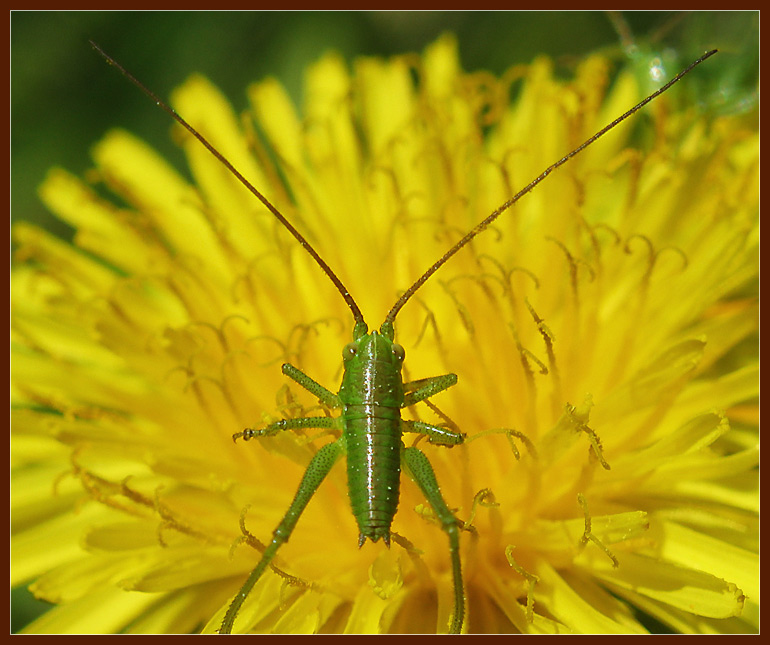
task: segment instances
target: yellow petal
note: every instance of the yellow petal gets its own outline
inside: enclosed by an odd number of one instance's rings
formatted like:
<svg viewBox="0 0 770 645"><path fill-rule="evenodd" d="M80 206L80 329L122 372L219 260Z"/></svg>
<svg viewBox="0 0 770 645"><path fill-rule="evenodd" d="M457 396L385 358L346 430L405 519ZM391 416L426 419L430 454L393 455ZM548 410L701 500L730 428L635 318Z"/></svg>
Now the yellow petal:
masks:
<svg viewBox="0 0 770 645"><path fill-rule="evenodd" d="M696 615L715 618L724 618L740 615L745 598L742 592L735 584L728 582L708 573L678 566L658 559L630 553L618 553L619 566L615 569L594 569L597 576L607 584L609 588L621 595L627 589Z"/></svg>

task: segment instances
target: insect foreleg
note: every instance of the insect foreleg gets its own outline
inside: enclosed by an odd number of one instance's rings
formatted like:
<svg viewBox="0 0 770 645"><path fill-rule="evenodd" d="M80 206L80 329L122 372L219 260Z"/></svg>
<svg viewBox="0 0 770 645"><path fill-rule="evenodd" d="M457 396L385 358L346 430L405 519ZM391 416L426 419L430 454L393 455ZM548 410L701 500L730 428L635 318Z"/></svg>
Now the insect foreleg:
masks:
<svg viewBox="0 0 770 645"><path fill-rule="evenodd" d="M450 625L450 633L461 633L464 616L464 595L461 568L459 541L460 522L456 518L447 505L442 496L432 467L427 457L416 447L403 448L402 459L412 478L418 485L434 511L449 539L450 547L450 556L453 576L455 603L454 613Z"/></svg>
<svg viewBox="0 0 770 645"><path fill-rule="evenodd" d="M451 446L460 444L464 442L466 435L443 427L437 426L420 421L412 420L402 420L402 431L422 434L427 436L429 443L447 446Z"/></svg>
<svg viewBox="0 0 770 645"><path fill-rule="evenodd" d="M338 409L344 407L337 394L330 391L305 374L301 370L288 363L282 364L282 372L302 387L314 395L325 405L331 408Z"/></svg>
<svg viewBox="0 0 770 645"><path fill-rule="evenodd" d="M236 615L249 593L271 562L281 545L288 540L301 514L325 477L329 472L336 461L344 453L344 444L339 440L333 443L323 446L313 458L307 468L295 496L283 518L273 533L273 538L265 550L260 561L253 570L244 584L232 601L224 617L219 633L224 634L231 632Z"/></svg>
<svg viewBox="0 0 770 645"><path fill-rule="evenodd" d="M414 404L429 398L435 394L447 389L457 383L457 375L452 373L426 378L404 383L405 398L402 407L407 407Z"/></svg>

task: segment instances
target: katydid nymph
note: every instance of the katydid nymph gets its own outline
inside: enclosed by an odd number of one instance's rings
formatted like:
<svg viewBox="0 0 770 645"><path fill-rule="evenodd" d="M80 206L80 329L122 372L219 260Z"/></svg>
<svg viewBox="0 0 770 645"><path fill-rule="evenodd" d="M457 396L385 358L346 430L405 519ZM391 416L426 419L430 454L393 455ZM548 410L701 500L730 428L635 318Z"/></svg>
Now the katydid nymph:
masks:
<svg viewBox="0 0 770 645"><path fill-rule="evenodd" d="M322 405L338 412L338 416L301 417L284 419L257 429L247 429L233 434L233 440L272 436L286 430L322 429L339 431L340 436L319 449L308 465L295 496L273 534L258 563L231 602L224 616L219 633L231 633L241 606L257 582L271 564L282 544L289 539L304 509L336 462L346 456L349 500L359 529L358 543L361 547L367 539L390 545L392 523L398 507L401 469L405 468L423 493L449 542L449 555L453 580L453 612L448 627L450 633L461 633L465 624L465 601L460 552L460 533L463 526L444 499L427 456L416 446L406 447L402 439L403 432L421 434L433 445L452 446L464 443L467 436L457 429L401 418L401 409L424 401L456 384L457 374L447 374L404 382L401 372L405 357L404 348L395 342L395 320L403 306L448 260L551 173L672 86L693 68L714 54L716 50L709 51L664 85L553 164L469 231L425 271L395 302L378 330L370 330L358 305L340 279L308 241L265 196L192 126L92 41L94 49L197 139L248 190L262 203L313 259L342 296L353 317L352 341L342 349L343 373L341 386L335 394L289 363L282 364L283 373L317 398Z"/></svg>

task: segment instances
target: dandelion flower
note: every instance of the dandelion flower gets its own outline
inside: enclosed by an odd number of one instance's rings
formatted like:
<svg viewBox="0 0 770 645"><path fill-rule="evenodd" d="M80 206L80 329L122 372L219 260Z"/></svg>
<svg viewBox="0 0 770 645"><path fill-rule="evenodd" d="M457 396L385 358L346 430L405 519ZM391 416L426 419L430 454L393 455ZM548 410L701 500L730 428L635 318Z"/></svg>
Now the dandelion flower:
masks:
<svg viewBox="0 0 770 645"><path fill-rule="evenodd" d="M705 118L666 95L552 175L439 271L400 313L395 334L407 352L406 379L457 372L460 384L405 413L405 417L458 424L470 441L453 449L424 445L445 497L461 521L468 632L644 632L654 626L685 633L756 631L759 616L757 366L758 135L738 117ZM77 231L72 245L27 224L15 227L16 259L12 281L13 361L12 584L30 583L33 594L57 606L27 627L27 632L213 632L285 511L312 455L331 437L320 431L287 432L247 443L231 441L233 433L284 417L318 414L316 400L280 376L280 362L289 361L332 390L340 383L340 349L351 339L351 315L326 277L281 226L191 136L177 131L196 183L184 179L145 143L116 129L94 147L95 168L85 181L53 169L39 191L48 208ZM640 98L633 73L608 84L609 61L587 58L568 82L555 80L547 59L497 77L461 72L453 39L445 36L419 56L358 60L351 71L333 54L308 69L303 111L295 109L280 84L270 79L250 87L251 112L239 120L209 81L195 75L173 95L173 104L306 235L354 295L370 325L377 326L398 296L462 234L548 166ZM321 485L290 538L242 607L234 630L261 632L445 632L453 609L451 568L445 537L415 485L404 482L391 545L366 543L359 551L341 463Z"/></svg>

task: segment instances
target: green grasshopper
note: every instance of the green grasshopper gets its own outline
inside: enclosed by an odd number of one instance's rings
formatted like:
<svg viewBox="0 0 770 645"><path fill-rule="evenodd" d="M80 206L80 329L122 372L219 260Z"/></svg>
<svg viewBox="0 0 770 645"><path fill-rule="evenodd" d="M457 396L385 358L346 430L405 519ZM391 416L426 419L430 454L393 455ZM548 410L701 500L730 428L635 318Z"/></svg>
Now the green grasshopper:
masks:
<svg viewBox="0 0 770 645"><path fill-rule="evenodd" d="M143 85L91 40L95 50L195 137L261 202L294 237L336 287L353 315L353 340L343 348L344 373L338 394L333 393L290 364L282 365L283 373L319 399L324 406L341 411L338 417L308 417L284 419L258 429L247 429L233 435L234 440L271 436L286 430L307 429L335 429L342 432L338 439L322 447L310 461L295 496L258 563L231 602L219 629L219 633L230 633L238 612L251 590L271 563L281 545L289 539L304 509L336 462L343 456L347 457L348 489L352 510L359 528L359 548L369 538L373 543L381 539L389 546L392 523L398 507L401 467L405 467L424 495L448 537L454 589L454 609L449 629L450 633L461 633L464 621L465 603L460 554L460 532L462 525L444 500L429 459L416 447L406 447L401 439L404 431L425 435L430 443L447 446L462 444L467 437L464 433L420 421L401 419L401 409L425 400L457 384L457 374L447 374L403 383L401 371L405 356L404 348L395 342L395 320L399 312L421 286L456 253L555 170L676 83L686 74L718 50L709 51L659 89L613 121L552 165L473 228L422 274L393 305L379 329L370 331L357 304L341 281L301 233L218 151L199 133L171 108Z"/></svg>

